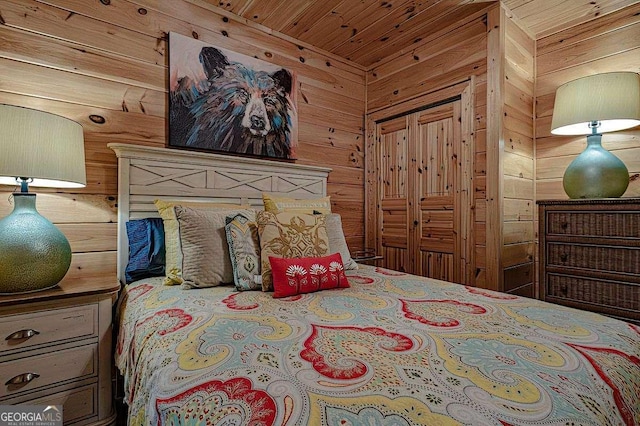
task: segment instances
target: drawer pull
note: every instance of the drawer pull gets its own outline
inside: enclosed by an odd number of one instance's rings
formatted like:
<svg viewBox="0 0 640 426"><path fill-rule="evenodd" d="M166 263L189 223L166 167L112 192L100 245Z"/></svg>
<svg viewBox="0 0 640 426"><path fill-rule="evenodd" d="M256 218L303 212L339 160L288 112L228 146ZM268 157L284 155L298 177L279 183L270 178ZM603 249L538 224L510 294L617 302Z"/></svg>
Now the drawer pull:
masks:
<svg viewBox="0 0 640 426"><path fill-rule="evenodd" d="M24 373L16 376L8 380L8 381L4 384L8 386L11 385L18 385L28 383L37 378L41 375L38 375L40 374L28 372L30 373Z"/></svg>
<svg viewBox="0 0 640 426"><path fill-rule="evenodd" d="M32 329L26 329L24 330L20 330L13 333L6 337L5 340L9 341L12 340L22 340L30 338L36 335L41 334L37 331Z"/></svg>

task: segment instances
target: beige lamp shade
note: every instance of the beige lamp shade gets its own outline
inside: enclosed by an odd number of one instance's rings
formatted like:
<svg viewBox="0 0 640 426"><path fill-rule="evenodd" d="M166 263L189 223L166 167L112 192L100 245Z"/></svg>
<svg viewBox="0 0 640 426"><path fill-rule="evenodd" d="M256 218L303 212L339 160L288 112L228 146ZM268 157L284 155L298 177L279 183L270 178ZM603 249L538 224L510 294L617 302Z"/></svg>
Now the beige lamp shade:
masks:
<svg viewBox="0 0 640 426"><path fill-rule="evenodd" d="M633 72L613 72L584 77L569 82L559 87L556 92L551 129L551 134L562 135L585 135L593 133L590 124L595 121L599 122L597 133L604 133L626 129L640 125L640 75Z"/></svg>
<svg viewBox="0 0 640 426"><path fill-rule="evenodd" d="M83 130L81 125L64 117L31 109L0 104L0 184L15 185L18 177L30 178L29 186L57 187L62 188L78 188L86 186L86 179Z"/></svg>

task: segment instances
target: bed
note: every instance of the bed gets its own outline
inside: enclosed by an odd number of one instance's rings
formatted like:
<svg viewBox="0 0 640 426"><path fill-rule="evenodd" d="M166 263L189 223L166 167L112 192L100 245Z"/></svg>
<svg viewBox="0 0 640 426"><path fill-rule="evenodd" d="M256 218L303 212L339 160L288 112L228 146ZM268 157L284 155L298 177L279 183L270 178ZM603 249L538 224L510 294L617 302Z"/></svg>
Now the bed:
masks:
<svg viewBox="0 0 640 426"><path fill-rule="evenodd" d="M275 299L268 291L237 291L229 285L192 290L163 285L161 276L129 283L123 289L118 310L117 366L124 379L129 424L311 425L640 425L640 327L611 318L534 300L406 274L377 267L363 265L346 273L350 287ZM299 165L113 144L119 158L119 232L128 219L153 215L152 198L162 196L241 201L259 207L262 190L304 197L324 196L328 170ZM119 275L126 261L126 234L119 233Z"/></svg>

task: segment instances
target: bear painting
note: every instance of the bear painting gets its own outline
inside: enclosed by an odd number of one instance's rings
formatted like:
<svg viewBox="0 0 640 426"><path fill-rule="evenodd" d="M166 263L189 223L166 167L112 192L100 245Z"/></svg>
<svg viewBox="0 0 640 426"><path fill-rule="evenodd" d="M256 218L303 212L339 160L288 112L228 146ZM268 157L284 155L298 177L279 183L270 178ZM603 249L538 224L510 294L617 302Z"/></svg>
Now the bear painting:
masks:
<svg viewBox="0 0 640 426"><path fill-rule="evenodd" d="M170 33L169 146L286 159L295 159L295 147L297 143L297 129L295 99L296 84L294 72L264 61L216 47L175 33Z"/></svg>

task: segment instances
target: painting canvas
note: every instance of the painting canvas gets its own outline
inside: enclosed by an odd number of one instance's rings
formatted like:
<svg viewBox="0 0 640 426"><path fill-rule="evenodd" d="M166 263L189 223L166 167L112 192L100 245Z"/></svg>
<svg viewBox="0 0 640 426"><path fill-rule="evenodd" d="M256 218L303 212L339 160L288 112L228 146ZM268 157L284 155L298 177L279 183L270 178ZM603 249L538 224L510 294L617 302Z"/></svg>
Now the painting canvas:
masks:
<svg viewBox="0 0 640 426"><path fill-rule="evenodd" d="M284 68L252 57L240 54L174 33L169 33L170 77L169 146L294 160L297 141L296 86L295 73Z"/></svg>

